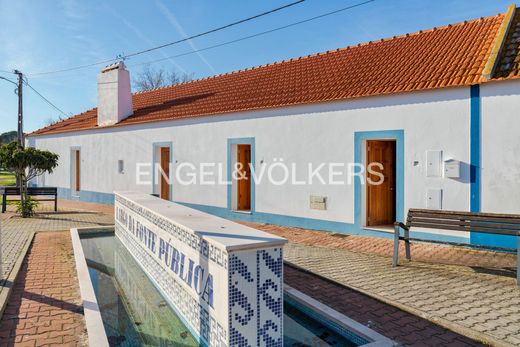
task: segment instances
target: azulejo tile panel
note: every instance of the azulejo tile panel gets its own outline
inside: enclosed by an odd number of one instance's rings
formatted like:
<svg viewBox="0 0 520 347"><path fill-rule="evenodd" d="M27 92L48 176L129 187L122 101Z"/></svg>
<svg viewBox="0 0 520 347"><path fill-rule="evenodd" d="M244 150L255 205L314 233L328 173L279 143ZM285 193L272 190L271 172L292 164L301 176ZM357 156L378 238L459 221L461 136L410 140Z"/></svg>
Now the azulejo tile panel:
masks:
<svg viewBox="0 0 520 347"><path fill-rule="evenodd" d="M259 346L274 347L283 346L283 252L282 247L251 251L232 253L229 259L229 318L230 346Z"/></svg>
<svg viewBox="0 0 520 347"><path fill-rule="evenodd" d="M212 347L249 346L282 347L283 340L283 249L284 239L271 238L269 235L253 229L247 231L249 239L269 239L267 243L241 244L242 248L232 248L211 238L202 238L186 225L185 219L182 226L147 207L142 202L148 200L147 196L139 196L139 204L116 193L116 235L151 279L195 336L201 339L202 344ZM167 215L173 208L186 209L173 203L166 202L168 209L157 209ZM243 230L233 223L234 232L228 235L232 238ZM162 201L152 200L150 206L157 206ZM204 220L212 222L213 216L202 216ZM178 210L179 214L174 215L186 214L186 210ZM223 221L215 220L213 225L219 225Z"/></svg>
<svg viewBox="0 0 520 347"><path fill-rule="evenodd" d="M130 200L124 198L119 195L115 195L115 201L125 207L147 220L166 232L179 241L199 252L200 255L212 262L227 269L227 252L214 244L210 244L201 237L159 215L148 209L142 207L134 203Z"/></svg>

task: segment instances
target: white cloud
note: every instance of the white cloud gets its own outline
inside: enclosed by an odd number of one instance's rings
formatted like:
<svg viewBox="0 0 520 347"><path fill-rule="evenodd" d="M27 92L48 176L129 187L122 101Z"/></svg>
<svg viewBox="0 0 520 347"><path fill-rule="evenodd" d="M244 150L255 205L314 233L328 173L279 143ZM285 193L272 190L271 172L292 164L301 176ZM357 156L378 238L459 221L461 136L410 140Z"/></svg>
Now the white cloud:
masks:
<svg viewBox="0 0 520 347"><path fill-rule="evenodd" d="M162 13L168 20L176 29L180 35L184 38L188 37L182 26L173 13L166 7L162 1L158 0L156 2L157 7L161 10ZM217 73L214 68L205 57L204 55L199 52L196 53L199 57L208 67L213 73ZM198 50L198 49L192 40L187 40L189 44L194 51Z"/></svg>
<svg viewBox="0 0 520 347"><path fill-rule="evenodd" d="M134 25L125 18L115 11L109 6L105 2L105 8L109 11L117 18L127 27L134 32L135 35L144 42L150 47L154 47L158 45L150 39L140 30ZM180 65L171 58L168 57L165 53L161 51L162 56L168 60L175 68L183 72L184 74L188 72Z"/></svg>

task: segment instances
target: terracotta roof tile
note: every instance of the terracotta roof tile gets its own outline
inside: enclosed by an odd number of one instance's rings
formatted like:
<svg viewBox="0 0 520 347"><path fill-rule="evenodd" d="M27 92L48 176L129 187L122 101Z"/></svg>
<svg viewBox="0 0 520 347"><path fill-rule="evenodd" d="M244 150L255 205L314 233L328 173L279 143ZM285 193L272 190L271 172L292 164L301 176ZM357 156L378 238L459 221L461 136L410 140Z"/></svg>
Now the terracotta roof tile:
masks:
<svg viewBox="0 0 520 347"><path fill-rule="evenodd" d="M120 126L140 123L224 114L228 113L338 100L377 95L474 84L482 82L482 73L504 14L494 16L372 42L238 71L176 85L134 94L133 98L134 114L116 125ZM97 128L97 109L92 109L78 115L36 131L32 135L91 129ZM509 55L504 58L518 59L518 55Z"/></svg>
<svg viewBox="0 0 520 347"><path fill-rule="evenodd" d="M494 77L499 79L504 78L516 78L520 77L520 10L517 9L512 21L509 31L503 46L502 51L497 64Z"/></svg>

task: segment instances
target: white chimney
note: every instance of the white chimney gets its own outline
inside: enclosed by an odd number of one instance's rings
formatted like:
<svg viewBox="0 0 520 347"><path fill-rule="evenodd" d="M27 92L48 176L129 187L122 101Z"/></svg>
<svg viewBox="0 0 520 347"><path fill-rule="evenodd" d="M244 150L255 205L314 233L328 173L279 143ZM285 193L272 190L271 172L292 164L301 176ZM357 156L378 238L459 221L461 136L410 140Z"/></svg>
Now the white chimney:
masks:
<svg viewBox="0 0 520 347"><path fill-rule="evenodd" d="M118 123L129 116L133 114L131 89L130 82L130 76L123 62L119 62L108 66L102 70L98 76L98 99L97 122L99 127L104 126L113 125Z"/></svg>

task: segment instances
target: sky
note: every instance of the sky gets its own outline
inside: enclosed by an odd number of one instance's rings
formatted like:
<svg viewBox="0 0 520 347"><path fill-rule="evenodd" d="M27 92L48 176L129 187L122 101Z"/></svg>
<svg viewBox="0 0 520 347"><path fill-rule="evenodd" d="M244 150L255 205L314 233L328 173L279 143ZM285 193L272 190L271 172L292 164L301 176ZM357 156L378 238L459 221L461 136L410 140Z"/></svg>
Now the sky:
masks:
<svg viewBox="0 0 520 347"><path fill-rule="evenodd" d="M77 114L96 106L97 92L96 77L103 65L72 71L41 75L36 73L52 71L98 62L181 39L290 3L295 0L194 0L190 1L154 0L55 0L51 1L17 0L0 0L0 71L20 70L27 76L29 83L67 115ZM200 78L378 39L504 12L513 0L378 0L337 14L245 41L176 58L169 57L282 26L364 1L360 0L306 0L299 4L275 13L222 31L128 59L124 62L134 79L145 66L190 74L195 78ZM50 120L66 117L46 103L27 86L24 90L24 131L29 132L45 126ZM17 117L17 98L12 84L0 78L0 133L16 129ZM17 76L1 71L0 76L14 80ZM148 63L162 58L160 62Z"/></svg>

